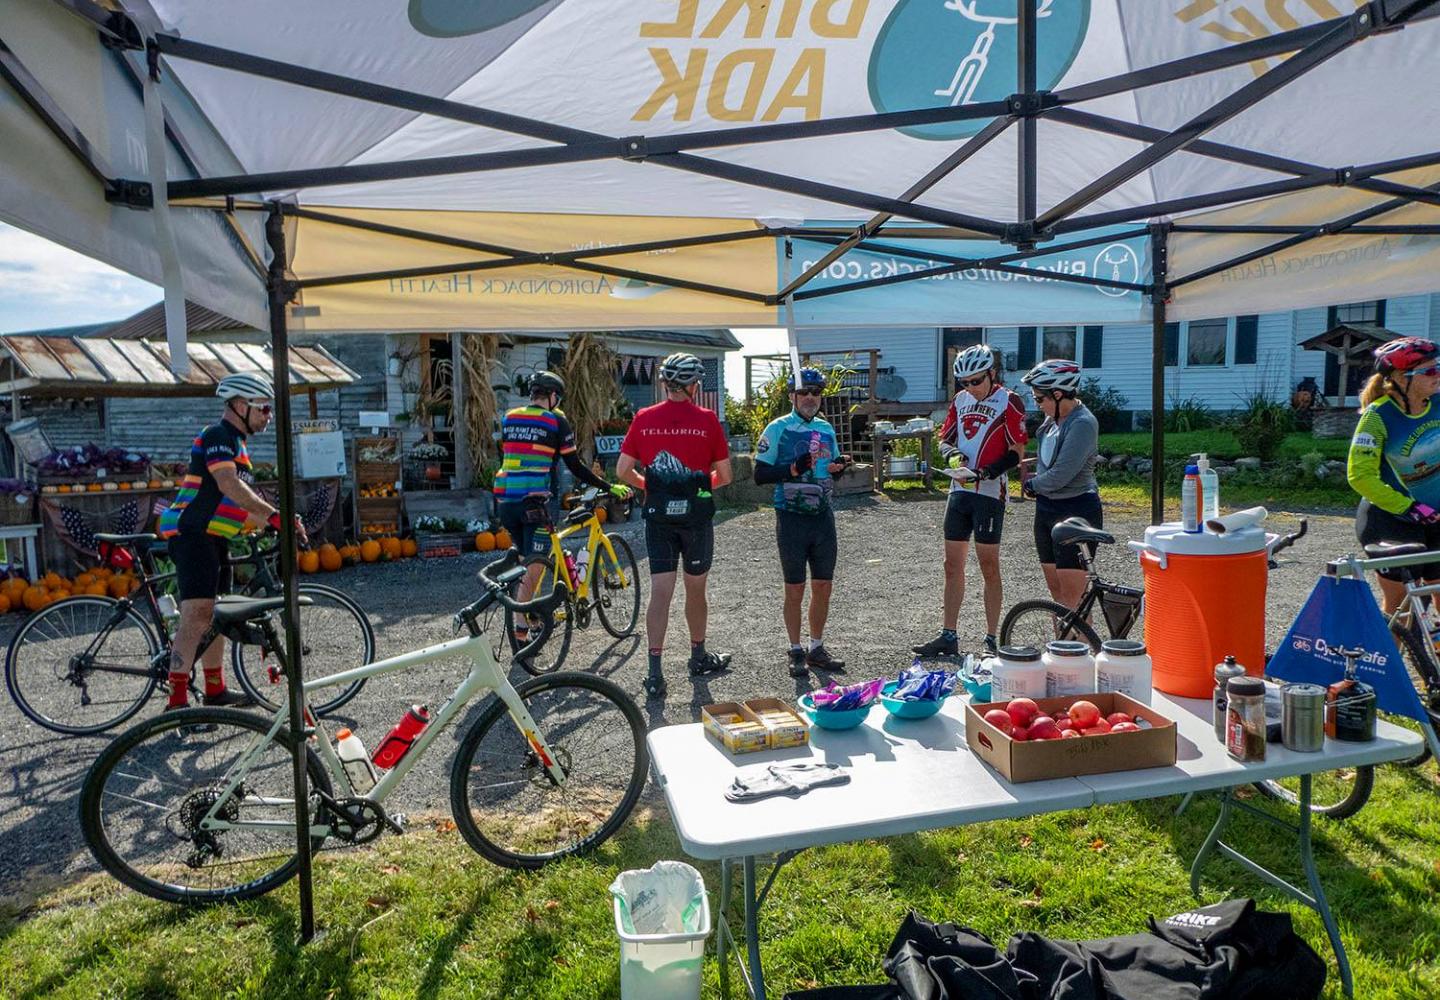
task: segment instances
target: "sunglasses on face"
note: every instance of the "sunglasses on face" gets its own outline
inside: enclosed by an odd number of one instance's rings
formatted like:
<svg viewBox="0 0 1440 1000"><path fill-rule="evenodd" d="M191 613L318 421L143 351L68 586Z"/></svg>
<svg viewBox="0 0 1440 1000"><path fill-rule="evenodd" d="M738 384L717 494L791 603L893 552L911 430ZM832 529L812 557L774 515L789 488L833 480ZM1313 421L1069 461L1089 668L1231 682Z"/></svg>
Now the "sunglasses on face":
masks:
<svg viewBox="0 0 1440 1000"><path fill-rule="evenodd" d="M989 380L990 376L987 374L972 378L960 380L958 384L963 388L968 388L979 385Z"/></svg>
<svg viewBox="0 0 1440 1000"><path fill-rule="evenodd" d="M1440 366L1433 365L1428 367L1414 370L1409 373L1413 376L1417 376L1434 377L1440 374Z"/></svg>
<svg viewBox="0 0 1440 1000"><path fill-rule="evenodd" d="M247 406L253 410L257 410L266 415L270 415L273 411L273 404L269 403L256 403L251 401L247 401Z"/></svg>
<svg viewBox="0 0 1440 1000"><path fill-rule="evenodd" d="M822 395L822 391L817 388L804 388L795 390L795 395L800 396L820 397Z"/></svg>

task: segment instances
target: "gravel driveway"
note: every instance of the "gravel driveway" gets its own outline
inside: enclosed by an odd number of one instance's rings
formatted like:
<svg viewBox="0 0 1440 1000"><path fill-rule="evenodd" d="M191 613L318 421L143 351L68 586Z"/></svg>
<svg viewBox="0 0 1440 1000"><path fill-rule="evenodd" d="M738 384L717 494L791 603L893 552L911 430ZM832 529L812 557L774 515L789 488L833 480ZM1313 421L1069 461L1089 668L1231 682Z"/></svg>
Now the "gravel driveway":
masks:
<svg viewBox="0 0 1440 1000"><path fill-rule="evenodd" d="M935 499L893 501L880 497L847 499L837 516L841 556L826 642L833 655L846 660L852 680L891 673L909 662L908 645L934 634L940 613L943 501ZM774 514L763 510L729 516L716 529L716 558L710 581L710 648L734 652L733 667L725 674L691 680L684 671L688 647L678 595L666 648L669 698L643 706L652 727L698 720L699 706L715 701L771 695L791 699L810 684L788 677L780 611L782 588L774 544ZM85 770L104 742L102 738L59 737L31 724L4 697L0 709L0 897L26 897L95 867L80 834L75 803ZM351 594L373 619L381 658L450 638L452 612L475 598L474 576L484 557L474 554L454 559L343 570L324 579ZM1352 523L1347 517L1311 515L1309 536L1290 552L1271 578L1270 643L1281 638L1327 560L1355 548ZM341 714L372 747L413 701L439 705L465 673L458 661L373 680ZM594 622L587 632L577 632L566 666L607 675L638 696L647 663L643 638L614 641ZM1006 606L1022 598L1047 596L1031 544L1032 504L1011 507L1002 554ZM394 808L415 813L448 812L448 754L432 756L395 795ZM978 570L971 559L960 629L962 648L977 646L983 634ZM1109 510L1109 527L1121 540L1141 536L1148 510ZM1101 553L1102 572L1122 582L1140 583L1136 561L1118 550ZM1294 530L1298 515L1275 515L1270 530ZM451 748L479 704L437 746ZM638 524L622 525L643 561ZM143 712L158 712L164 704L158 695Z"/></svg>

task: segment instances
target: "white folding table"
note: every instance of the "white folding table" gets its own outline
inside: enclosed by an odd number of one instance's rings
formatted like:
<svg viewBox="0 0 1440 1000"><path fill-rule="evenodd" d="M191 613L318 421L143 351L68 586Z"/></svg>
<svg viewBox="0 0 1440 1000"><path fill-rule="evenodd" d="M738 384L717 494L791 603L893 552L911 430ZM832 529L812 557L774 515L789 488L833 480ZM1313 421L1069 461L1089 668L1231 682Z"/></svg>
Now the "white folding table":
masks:
<svg viewBox="0 0 1440 1000"><path fill-rule="evenodd" d="M1364 744L1327 742L1324 753L1300 754L1272 744L1263 763L1242 764L1231 759L1215 739L1208 701L1169 698L1157 692L1153 708L1177 722L1179 745L1176 766L1017 784L1008 782L969 752L963 726L964 699L952 697L937 716L919 721L895 720L878 704L861 727L839 733L812 728L809 746L731 756L696 723L657 729L648 738L655 778L663 791L684 852L694 859L721 861L717 934L722 990L728 997L728 948L740 950L728 923L733 863L742 865L747 962L739 962L747 990L755 1000L767 997L758 942L758 914L781 867L804 848L1086 807L1090 805L1224 789L1221 813L1192 866L1192 889L1198 893L1199 868L1217 850L1319 912L1336 953L1347 995L1353 995L1348 962L1316 872L1310 846L1310 773L1403 759L1420 751L1420 735L1381 721L1378 740ZM841 763L852 775L849 784L815 789L797 799L781 796L749 803L730 803L723 795L738 768L777 760ZM1219 839L1236 809L1247 809L1295 832L1311 893L1300 891ZM1234 789L1262 779L1301 776L1299 823L1292 826L1235 798ZM764 885L757 890L757 857L776 856Z"/></svg>

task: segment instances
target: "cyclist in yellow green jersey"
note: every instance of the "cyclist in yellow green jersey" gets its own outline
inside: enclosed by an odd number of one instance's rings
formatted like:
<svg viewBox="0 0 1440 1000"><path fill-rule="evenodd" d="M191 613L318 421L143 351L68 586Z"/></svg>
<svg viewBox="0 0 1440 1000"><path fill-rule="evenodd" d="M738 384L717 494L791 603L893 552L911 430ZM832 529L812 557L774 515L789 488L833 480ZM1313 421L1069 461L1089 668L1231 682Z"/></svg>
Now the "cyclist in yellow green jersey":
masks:
<svg viewBox="0 0 1440 1000"><path fill-rule="evenodd" d="M1433 397L1440 388L1440 346L1422 338L1406 337L1387 342L1374 351L1376 371L1361 390L1362 413L1349 449L1347 479L1362 498L1356 512L1356 533L1362 545L1378 543L1423 543L1427 548L1440 550L1440 410ZM1386 614L1391 613L1404 597L1404 587L1396 571L1384 571L1380 580ZM1440 561L1418 567L1425 581L1440 581Z"/></svg>

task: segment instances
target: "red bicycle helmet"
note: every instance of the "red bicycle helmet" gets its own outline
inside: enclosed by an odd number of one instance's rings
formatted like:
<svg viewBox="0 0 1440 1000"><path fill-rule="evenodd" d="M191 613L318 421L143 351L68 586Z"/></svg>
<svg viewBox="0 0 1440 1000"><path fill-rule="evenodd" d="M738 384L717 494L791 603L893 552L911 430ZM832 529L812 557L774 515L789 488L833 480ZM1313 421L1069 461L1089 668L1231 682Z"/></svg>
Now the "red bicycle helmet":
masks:
<svg viewBox="0 0 1440 1000"><path fill-rule="evenodd" d="M1377 371L1386 375L1394 373L1411 371L1435 360L1440 353L1440 345L1426 339L1414 337L1402 337L1387 342L1376 348L1373 353Z"/></svg>

